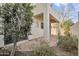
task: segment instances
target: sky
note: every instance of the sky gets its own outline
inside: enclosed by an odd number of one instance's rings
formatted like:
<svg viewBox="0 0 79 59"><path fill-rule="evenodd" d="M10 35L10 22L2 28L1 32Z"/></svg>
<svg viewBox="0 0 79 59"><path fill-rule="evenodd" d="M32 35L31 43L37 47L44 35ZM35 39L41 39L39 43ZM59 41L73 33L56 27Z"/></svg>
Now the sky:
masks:
<svg viewBox="0 0 79 59"><path fill-rule="evenodd" d="M69 17L71 18L74 23L76 23L78 20L78 15L79 7L79 3L53 3L52 5L52 9L54 9L56 11L61 14L64 10L65 9L70 10L71 14Z"/></svg>

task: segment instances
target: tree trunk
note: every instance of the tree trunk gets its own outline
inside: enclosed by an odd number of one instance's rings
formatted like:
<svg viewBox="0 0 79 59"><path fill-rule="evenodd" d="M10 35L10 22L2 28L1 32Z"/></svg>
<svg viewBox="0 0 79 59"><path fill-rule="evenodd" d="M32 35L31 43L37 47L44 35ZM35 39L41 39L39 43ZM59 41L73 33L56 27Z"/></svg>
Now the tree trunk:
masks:
<svg viewBox="0 0 79 59"><path fill-rule="evenodd" d="M28 39L28 35L26 31L25 35L26 39Z"/></svg>
<svg viewBox="0 0 79 59"><path fill-rule="evenodd" d="M17 41L15 34L13 34L12 38L14 42L13 41L14 44L11 52L11 56L14 56L16 48L16 39Z"/></svg>

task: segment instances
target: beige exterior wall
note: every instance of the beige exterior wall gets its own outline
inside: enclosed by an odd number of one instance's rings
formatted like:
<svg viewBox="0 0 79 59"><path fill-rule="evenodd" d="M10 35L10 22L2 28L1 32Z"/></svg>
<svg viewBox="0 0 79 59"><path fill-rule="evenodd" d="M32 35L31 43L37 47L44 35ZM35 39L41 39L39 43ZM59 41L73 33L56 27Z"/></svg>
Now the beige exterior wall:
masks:
<svg viewBox="0 0 79 59"><path fill-rule="evenodd" d="M39 13L44 13L45 3L37 3L32 5L36 6L35 7L33 11L34 15L41 14Z"/></svg>
<svg viewBox="0 0 79 59"><path fill-rule="evenodd" d="M41 22L45 23L44 22L44 19L42 20L40 20L33 18L33 23L31 27L31 31L32 35L29 35L29 39L32 39L37 38L43 36L44 36L44 29L41 29ZM37 15L41 14L45 12L46 14L45 9L45 8L49 9L49 14L53 15L56 19L60 19L58 18L58 14L53 10L52 9L50 6L50 4L47 4L48 6L47 8L46 4L47 3L39 3L35 4L31 4L35 6L35 8L33 10L34 16ZM51 24L51 34L53 35L57 35L57 31L58 27L55 26L58 24L52 23ZM48 24L44 25L47 26L47 25ZM44 16L42 17L44 18ZM47 27L47 29L48 29L48 28Z"/></svg>
<svg viewBox="0 0 79 59"><path fill-rule="evenodd" d="M57 35L58 31L58 24L56 23L51 23L51 35Z"/></svg>
<svg viewBox="0 0 79 59"><path fill-rule="evenodd" d="M43 22L35 19L33 19L33 22L31 28L31 34L33 35L29 35L29 39L33 39L36 38L44 36L43 35L43 29L41 29L41 22Z"/></svg>
<svg viewBox="0 0 79 59"><path fill-rule="evenodd" d="M78 38L78 56L79 54L79 22L78 22L72 26L70 32L73 34L71 35L76 35Z"/></svg>
<svg viewBox="0 0 79 59"><path fill-rule="evenodd" d="M33 35L29 35L29 40L32 39L37 38L43 36L43 29L41 29L40 25L41 27L41 20L35 19L33 16L33 22L31 28L31 34ZM37 4L31 4L35 6L33 10L34 16L40 14L44 12L44 4L39 3Z"/></svg>
<svg viewBox="0 0 79 59"><path fill-rule="evenodd" d="M76 35L79 39L79 22L78 22L72 26L70 32L74 35Z"/></svg>

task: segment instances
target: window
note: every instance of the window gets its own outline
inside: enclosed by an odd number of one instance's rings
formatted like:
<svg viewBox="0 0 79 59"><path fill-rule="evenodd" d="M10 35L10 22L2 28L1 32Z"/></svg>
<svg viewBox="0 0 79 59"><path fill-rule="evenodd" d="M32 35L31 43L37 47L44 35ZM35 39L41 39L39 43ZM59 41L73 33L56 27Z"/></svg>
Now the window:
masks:
<svg viewBox="0 0 79 59"><path fill-rule="evenodd" d="M43 23L42 21L41 25L41 29L43 29L44 28Z"/></svg>

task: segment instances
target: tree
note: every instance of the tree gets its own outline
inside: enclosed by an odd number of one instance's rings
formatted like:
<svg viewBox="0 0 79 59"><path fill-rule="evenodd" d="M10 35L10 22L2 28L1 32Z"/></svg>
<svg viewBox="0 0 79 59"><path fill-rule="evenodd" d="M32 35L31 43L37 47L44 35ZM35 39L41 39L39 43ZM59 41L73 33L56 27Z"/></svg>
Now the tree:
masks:
<svg viewBox="0 0 79 59"><path fill-rule="evenodd" d="M73 4L72 6L69 4L60 4L60 9L62 10L59 11L60 17L61 23L60 21L60 26L64 29L64 33L67 34L69 34L70 28L70 26L74 23L70 20L74 19L70 16L72 16L72 13L74 8ZM73 9L72 10L72 8L73 8ZM59 35L60 35L60 34L59 33Z"/></svg>
<svg viewBox="0 0 79 59"><path fill-rule="evenodd" d="M73 4L69 3L70 4L60 4L60 8L61 10L59 12L61 19L62 20L66 20L73 19L73 17L70 17L73 15L73 11L75 11L75 8ZM73 9L72 10L72 8L73 8Z"/></svg>
<svg viewBox="0 0 79 59"><path fill-rule="evenodd" d="M2 4L0 7L0 16L3 20L4 18L4 40L7 40L12 39L14 44L13 47L11 54L12 55L16 54L15 53L16 44L21 32L20 31L24 32L25 36L28 37L27 34L29 32L30 32L32 22L32 18L33 14L32 11L33 7L30 3L24 4L26 3L18 4L20 3L14 4L15 3L11 4L10 3L8 4L7 2L6 4ZM22 31L22 29L23 29L23 30ZM10 38L7 38L8 37Z"/></svg>
<svg viewBox="0 0 79 59"><path fill-rule="evenodd" d="M65 35L69 35L70 33L69 34L70 28L73 24L74 23L70 20L63 20L61 24L61 28L64 29L64 33Z"/></svg>

